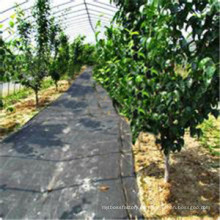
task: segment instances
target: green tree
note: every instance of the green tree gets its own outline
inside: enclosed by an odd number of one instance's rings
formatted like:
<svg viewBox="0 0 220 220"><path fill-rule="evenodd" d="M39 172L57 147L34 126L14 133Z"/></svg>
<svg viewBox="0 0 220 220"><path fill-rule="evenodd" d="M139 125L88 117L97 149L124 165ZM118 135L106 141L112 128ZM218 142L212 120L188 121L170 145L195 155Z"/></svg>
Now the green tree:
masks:
<svg viewBox="0 0 220 220"><path fill-rule="evenodd" d="M62 30L60 26L59 25L55 23L55 19L53 16L50 20L50 38L49 36L50 44L50 63L49 74L53 80L55 84L56 88L57 91L58 87L58 81L59 81L61 77L61 73L58 68L58 65L57 56L59 52L60 43L59 34Z"/></svg>
<svg viewBox="0 0 220 220"><path fill-rule="evenodd" d="M219 99L219 77L218 73L219 67L218 55L219 21L218 16L219 4L216 0L194 1L190 2L185 0L175 1L156 0L150 1L130 1L114 0L120 9L115 16L116 26L111 26L105 30L106 39L99 39L97 32L97 58L98 64L95 69L94 74L97 81L104 86L117 105L120 112L129 118L134 142L141 131L152 132L157 136L157 142L161 145L165 158L165 182L169 180L169 156L171 152L180 151L184 143L185 130L189 128L191 136L201 135L201 130L197 127L210 113L217 117L219 113L216 109Z"/></svg>
<svg viewBox="0 0 220 220"><path fill-rule="evenodd" d="M15 58L15 57L10 48L10 44L8 44L3 40L1 34L0 37L0 81L8 81L10 78L12 74L11 73L13 69L13 62Z"/></svg>
<svg viewBox="0 0 220 220"><path fill-rule="evenodd" d="M68 73L69 79L72 79L74 75L80 71L83 64L83 59L84 42L83 42L85 38L84 36L79 36L74 39L74 40L70 45L70 56L68 68Z"/></svg>
<svg viewBox="0 0 220 220"><path fill-rule="evenodd" d="M85 44L84 44L83 48L82 57L82 61L83 65L89 65L91 66L95 64L95 46L89 43Z"/></svg>
<svg viewBox="0 0 220 220"><path fill-rule="evenodd" d="M68 70L68 66L70 57L69 50L69 45L68 38L64 32L61 32L59 36L59 42L60 42L58 50L57 61L56 60L57 66L57 71L59 74L59 80L63 75L67 74Z"/></svg>
<svg viewBox="0 0 220 220"><path fill-rule="evenodd" d="M15 61L15 57L10 48L10 44L8 44L3 40L1 34L0 37L0 82L8 82L11 78L13 70L14 65L13 64L14 59ZM0 108L4 107L3 106L2 96L1 98L0 96Z"/></svg>
<svg viewBox="0 0 220 220"><path fill-rule="evenodd" d="M50 31L50 19L49 21L50 11L49 0L37 0L32 13L33 14L34 22L31 23L27 18L22 10L17 9L17 21L16 21L19 38L15 39L13 43L16 47L17 54L16 59L17 57L16 66L17 70L14 75L17 80L22 84L34 90L36 99L36 107L39 103L38 93L41 87L42 82L45 76L48 75L49 70L50 50L50 41L49 37Z"/></svg>

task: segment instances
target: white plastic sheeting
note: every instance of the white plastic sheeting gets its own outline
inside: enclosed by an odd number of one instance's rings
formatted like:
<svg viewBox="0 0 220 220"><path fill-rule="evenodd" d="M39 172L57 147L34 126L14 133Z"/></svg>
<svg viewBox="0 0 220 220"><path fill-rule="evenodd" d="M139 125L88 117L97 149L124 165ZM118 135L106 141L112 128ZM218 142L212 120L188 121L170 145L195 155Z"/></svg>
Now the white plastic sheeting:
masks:
<svg viewBox="0 0 220 220"><path fill-rule="evenodd" d="M69 36L71 40L79 35L84 35L87 37L86 40L88 42L94 42L95 38L94 33L95 27L98 20L101 20L102 27L101 30L103 35L104 26L108 26L115 13L118 9L112 4L110 4L110 0L51 0L51 4L52 14L60 23L66 32ZM0 5L0 25L3 24L0 30L3 31L3 38L7 40L11 38L16 37L16 27L13 33L9 33L8 29L9 25L9 22L15 13L16 8L16 4L25 11L25 16L32 20L31 11L36 1L37 0L1 0Z"/></svg>

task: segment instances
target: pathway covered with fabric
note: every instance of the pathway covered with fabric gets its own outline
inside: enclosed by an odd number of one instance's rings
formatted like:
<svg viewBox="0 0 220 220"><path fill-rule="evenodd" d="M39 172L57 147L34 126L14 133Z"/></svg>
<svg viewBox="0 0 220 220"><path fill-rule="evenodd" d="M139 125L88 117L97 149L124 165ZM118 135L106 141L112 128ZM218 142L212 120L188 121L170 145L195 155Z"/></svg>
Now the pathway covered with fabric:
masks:
<svg viewBox="0 0 220 220"><path fill-rule="evenodd" d="M0 143L0 219L101 219L127 219L140 216L136 182L134 173L129 128L125 121L117 115L105 90L95 84L91 77L91 68L77 78L69 90L48 107L42 111L17 132L11 135Z"/></svg>

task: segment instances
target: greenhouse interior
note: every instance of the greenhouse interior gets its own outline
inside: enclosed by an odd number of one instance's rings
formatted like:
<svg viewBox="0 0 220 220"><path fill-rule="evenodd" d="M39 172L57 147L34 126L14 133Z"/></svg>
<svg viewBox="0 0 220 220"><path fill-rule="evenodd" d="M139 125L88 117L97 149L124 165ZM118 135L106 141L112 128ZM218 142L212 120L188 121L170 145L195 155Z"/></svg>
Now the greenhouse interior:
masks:
<svg viewBox="0 0 220 220"><path fill-rule="evenodd" d="M219 218L220 181L220 98L219 63L220 4L219 0L32 0L2 0L0 4L0 220L7 219L151 219L211 220Z"/></svg>

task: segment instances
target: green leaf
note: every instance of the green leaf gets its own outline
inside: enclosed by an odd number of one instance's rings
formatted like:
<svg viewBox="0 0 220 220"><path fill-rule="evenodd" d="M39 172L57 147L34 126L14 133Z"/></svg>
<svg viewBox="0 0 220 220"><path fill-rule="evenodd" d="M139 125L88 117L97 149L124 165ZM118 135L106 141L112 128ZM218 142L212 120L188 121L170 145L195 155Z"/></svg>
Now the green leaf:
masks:
<svg viewBox="0 0 220 220"><path fill-rule="evenodd" d="M143 77L141 75L137 75L135 79L136 84L137 83L141 83L143 81Z"/></svg>
<svg viewBox="0 0 220 220"><path fill-rule="evenodd" d="M214 63L211 58L207 57L207 58L202 59L199 64L199 67L203 69L206 74L207 77L211 78L215 72L216 70L215 64Z"/></svg>
<svg viewBox="0 0 220 220"><path fill-rule="evenodd" d="M12 29L14 26L14 22L12 21L10 21L9 24Z"/></svg>
<svg viewBox="0 0 220 220"><path fill-rule="evenodd" d="M136 32L131 32L132 37L134 35L139 35L139 32L135 31Z"/></svg>
<svg viewBox="0 0 220 220"><path fill-rule="evenodd" d="M139 107L138 110L139 113L145 114L145 113L144 109L143 109Z"/></svg>
<svg viewBox="0 0 220 220"><path fill-rule="evenodd" d="M142 90L142 95L148 97L149 97L149 94L146 92L148 91Z"/></svg>
<svg viewBox="0 0 220 220"><path fill-rule="evenodd" d="M145 7L145 5L141 5L139 9L139 12L142 13L143 13L143 11Z"/></svg>
<svg viewBox="0 0 220 220"><path fill-rule="evenodd" d="M9 17L12 19L14 19L16 16L16 14L14 14Z"/></svg>
<svg viewBox="0 0 220 220"><path fill-rule="evenodd" d="M144 53L140 52L138 52L138 56L144 58L145 59L146 58Z"/></svg>

